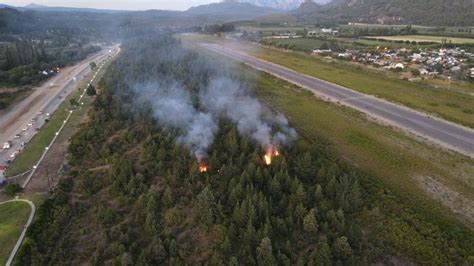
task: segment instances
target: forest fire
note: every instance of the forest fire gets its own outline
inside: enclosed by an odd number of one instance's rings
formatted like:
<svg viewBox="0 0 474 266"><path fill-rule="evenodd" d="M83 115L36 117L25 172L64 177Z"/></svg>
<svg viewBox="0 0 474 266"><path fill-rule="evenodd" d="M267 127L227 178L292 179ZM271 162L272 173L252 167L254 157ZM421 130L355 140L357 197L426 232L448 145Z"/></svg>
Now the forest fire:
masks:
<svg viewBox="0 0 474 266"><path fill-rule="evenodd" d="M272 148L267 151L267 152L264 156L264 161L266 165L271 165L272 161L274 157L278 157L280 154L280 152L276 149Z"/></svg>
<svg viewBox="0 0 474 266"><path fill-rule="evenodd" d="M204 173L208 172L208 167L207 163L203 162L200 162L199 165L199 171L200 173Z"/></svg>

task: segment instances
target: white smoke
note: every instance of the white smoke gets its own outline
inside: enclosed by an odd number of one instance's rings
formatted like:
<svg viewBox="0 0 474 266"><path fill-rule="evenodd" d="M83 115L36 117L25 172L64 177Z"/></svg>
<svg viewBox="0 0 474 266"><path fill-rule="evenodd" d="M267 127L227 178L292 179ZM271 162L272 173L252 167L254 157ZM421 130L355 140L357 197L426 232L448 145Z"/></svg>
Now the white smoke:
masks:
<svg viewBox="0 0 474 266"><path fill-rule="evenodd" d="M201 160L207 157L207 149L212 142L217 131L218 127L212 115L198 110L193 106L190 93L175 83L171 85L166 85L154 83L150 83L143 85L136 85L131 87L138 94L137 103L150 103L153 111L154 116L161 125L179 130L180 134L177 139L184 144L188 145L198 159Z"/></svg>
<svg viewBox="0 0 474 266"><path fill-rule="evenodd" d="M251 97L246 87L242 85L239 81L225 77L213 79L207 88L201 91L199 99L205 108L216 115L222 115L229 119L237 125L239 132L250 137L265 149L269 149L275 146L280 146L296 139L297 135L295 130L289 127L288 122L284 116L280 115L276 116L265 108L255 98ZM271 133L276 126L278 131L273 134Z"/></svg>
<svg viewBox="0 0 474 266"><path fill-rule="evenodd" d="M172 130L176 130L178 141L187 145L199 160L206 159L208 147L213 143L220 119L227 119L236 124L238 130L241 134L249 137L267 151L271 149L285 145L296 139L297 135L295 130L290 127L285 117L270 111L251 95L248 84L252 84L255 80L250 77L250 82L242 82L242 77L238 76L238 69L198 55L180 47L179 43L164 39L165 41L154 43L142 51L136 51L125 61L133 66L150 65L145 71L130 71L131 75L127 78L129 86L135 93L135 102L139 105L145 104L150 106L157 121L163 126Z"/></svg>

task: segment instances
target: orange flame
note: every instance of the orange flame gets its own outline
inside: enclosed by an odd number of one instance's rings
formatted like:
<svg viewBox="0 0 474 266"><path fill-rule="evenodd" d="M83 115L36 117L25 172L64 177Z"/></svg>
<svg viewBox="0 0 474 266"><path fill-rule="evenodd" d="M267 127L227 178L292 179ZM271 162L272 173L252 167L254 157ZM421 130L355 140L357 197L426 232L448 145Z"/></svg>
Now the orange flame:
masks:
<svg viewBox="0 0 474 266"><path fill-rule="evenodd" d="M271 154L267 154L265 155L264 156L264 160L266 164L267 165L271 165L272 161L272 157Z"/></svg>
<svg viewBox="0 0 474 266"><path fill-rule="evenodd" d="M199 165L199 169L200 173L206 173L208 170L208 165L206 163L202 162L200 162Z"/></svg>
<svg viewBox="0 0 474 266"><path fill-rule="evenodd" d="M276 149L272 148L271 150L270 148L264 156L264 161L266 165L271 165L272 161L274 157L278 157L280 154L280 152Z"/></svg>

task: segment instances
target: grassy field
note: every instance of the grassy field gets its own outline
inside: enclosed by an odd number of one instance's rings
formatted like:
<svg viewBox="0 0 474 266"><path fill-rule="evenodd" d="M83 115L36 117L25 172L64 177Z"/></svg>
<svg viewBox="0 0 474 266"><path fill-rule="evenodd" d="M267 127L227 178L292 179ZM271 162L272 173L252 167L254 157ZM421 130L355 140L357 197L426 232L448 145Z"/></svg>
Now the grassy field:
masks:
<svg viewBox="0 0 474 266"><path fill-rule="evenodd" d="M5 265L6 262L22 230L24 225L27 220L31 210L29 205L24 202L15 202L11 203L0 205L0 265Z"/></svg>
<svg viewBox="0 0 474 266"><path fill-rule="evenodd" d="M371 71L361 66L357 66L341 62L327 62L319 58L311 57L304 53L279 51L273 49L263 48L256 52L251 50L248 50L260 58L270 61L295 70L308 75L312 76L350 88L360 92L372 95L405 105L412 108L432 113L451 121L474 128L474 114L472 114L472 106L474 106L474 95L454 90L449 90L443 86L433 86L426 82L411 82L395 78L391 78L379 71ZM467 90L474 86L472 84L468 86Z"/></svg>
<svg viewBox="0 0 474 266"><path fill-rule="evenodd" d="M14 176L25 172L31 169L33 165L35 165L44 151L44 149L51 141L54 138L55 134L62 125L63 122L69 114L68 110L72 108L69 99L78 99L83 92L84 91L75 89L59 107L56 112L52 114L49 122L45 124L41 130L30 142L26 147L12 163L7 170L7 176ZM94 72L91 72L82 80L78 87L84 89L87 83L92 77ZM78 117L83 117L85 108L83 108L72 115L70 121ZM93 83L96 86L100 78L106 71L106 66L99 73ZM89 96L85 96L85 102ZM68 130L67 125L64 130Z"/></svg>
<svg viewBox="0 0 474 266"><path fill-rule="evenodd" d="M304 30L304 27L300 26L279 27L266 27L246 26L243 26L239 27L239 30L243 32L244 31L256 33L257 32L261 32L264 36L268 36L280 33L295 32Z"/></svg>
<svg viewBox="0 0 474 266"><path fill-rule="evenodd" d="M288 45L294 45L295 49L298 50L310 52L316 49L320 48L323 41L317 39L301 38L296 38L292 39L265 39L263 42L264 44L269 45L283 44Z"/></svg>
<svg viewBox="0 0 474 266"><path fill-rule="evenodd" d="M369 38L382 39L383 39L391 41L408 41L413 42L411 41L422 42L429 42L442 43L443 39L447 39L448 44L449 43L462 44L468 43L470 44L474 43L474 39L468 38L445 37L437 36L433 36L413 35L408 35L404 36L372 36Z"/></svg>

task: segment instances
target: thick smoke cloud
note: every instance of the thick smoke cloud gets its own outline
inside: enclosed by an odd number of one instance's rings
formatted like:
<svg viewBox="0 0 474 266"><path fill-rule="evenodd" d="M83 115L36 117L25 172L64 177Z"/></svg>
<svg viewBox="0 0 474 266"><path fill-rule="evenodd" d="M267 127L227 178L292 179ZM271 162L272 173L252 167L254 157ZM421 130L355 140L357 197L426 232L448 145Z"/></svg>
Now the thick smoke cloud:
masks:
<svg viewBox="0 0 474 266"><path fill-rule="evenodd" d="M266 149L270 149L274 146L280 146L296 139L296 131L288 126L288 122L284 116L280 115L276 116L261 105L256 99L251 97L246 87L237 80L225 77L212 80L207 88L200 93L200 100L205 107L213 113L223 115L235 123L240 133L250 136L254 140L259 143ZM276 126L279 130L272 135L272 129Z"/></svg>
<svg viewBox="0 0 474 266"><path fill-rule="evenodd" d="M127 75L128 85L135 94L135 100L138 105L147 105L151 107L155 118L163 126L178 132L178 140L187 145L200 161L206 158L208 148L212 143L217 132L220 119L227 119L235 123L240 133L249 137L267 151L287 144L296 139L297 135L295 130L288 126L288 122L284 116L272 112L251 95L249 89L256 81L251 78L244 82L237 70L228 66L181 48L180 44L171 38L165 37L156 43L137 51L129 56L126 61L135 65L146 65L150 67L145 71L135 71L133 75Z"/></svg>
<svg viewBox="0 0 474 266"><path fill-rule="evenodd" d="M138 103L149 103L152 108L154 116L161 125L179 130L180 134L177 139L189 146L199 160L203 160L207 155L207 149L213 140L218 128L216 123L212 115L198 110L193 106L190 93L177 84L167 84L150 83L143 85L135 85L131 87L139 96Z"/></svg>

